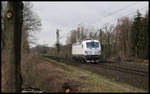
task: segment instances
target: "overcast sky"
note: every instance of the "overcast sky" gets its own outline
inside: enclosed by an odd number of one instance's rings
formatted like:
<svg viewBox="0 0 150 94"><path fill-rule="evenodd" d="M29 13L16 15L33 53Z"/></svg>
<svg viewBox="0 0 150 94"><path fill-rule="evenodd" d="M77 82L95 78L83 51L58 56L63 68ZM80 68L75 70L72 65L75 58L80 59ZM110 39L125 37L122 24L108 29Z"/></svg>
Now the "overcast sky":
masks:
<svg viewBox="0 0 150 94"><path fill-rule="evenodd" d="M141 10L140 11L140 13L145 14L148 9L148 2L86 2L75 2L71 1L73 2L31 2L33 5L32 11L33 9L34 13L38 15L41 20L42 24L42 28L40 32L35 34L36 42L38 44L46 44L49 46L54 46L54 45L56 41L56 30L57 28L61 30L60 33L60 37L61 35L65 36L59 41L63 44L65 44L67 36L69 35L69 33L72 29L76 29L79 24L83 24L86 27L92 27L96 29L100 28L102 26L106 23L114 24L117 22L117 18L120 18L124 16L129 16L127 17L133 18L136 13L137 9Z"/></svg>

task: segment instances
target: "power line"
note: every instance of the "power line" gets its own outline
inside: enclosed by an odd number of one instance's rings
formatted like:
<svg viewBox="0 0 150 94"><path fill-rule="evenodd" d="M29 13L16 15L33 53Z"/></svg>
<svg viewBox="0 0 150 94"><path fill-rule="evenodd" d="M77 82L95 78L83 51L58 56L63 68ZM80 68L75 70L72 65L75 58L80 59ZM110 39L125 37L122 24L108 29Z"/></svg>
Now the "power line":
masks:
<svg viewBox="0 0 150 94"><path fill-rule="evenodd" d="M131 5L128 5L113 12L109 13L109 14L104 16L103 19L105 16L105 18L113 15L121 11L121 12L126 9L128 9L125 7L128 7L132 5L133 7L133 4L129 4ZM58 38L61 39L68 35L70 32L67 32L67 33L63 35L60 37ZM137 11L138 10L135 11L130 13L125 16L127 16ZM142 9L146 8L146 6L143 8L139 10L144 10ZM134 3L134 5L138 4L139 3ZM115 20L113 19L109 21ZM104 23L103 27L105 25ZM101 17L101 19L102 19L102 18Z"/></svg>
<svg viewBox="0 0 150 94"><path fill-rule="evenodd" d="M124 16L127 16L132 14L136 12L137 10L136 11L129 13L126 15ZM143 8L138 10L142 10L146 8L148 6L146 6ZM106 22L107 23L111 21L115 19L113 19ZM101 26L102 28L105 24L102 26Z"/></svg>
<svg viewBox="0 0 150 94"><path fill-rule="evenodd" d="M59 39L62 39L63 38L71 32L68 32L59 37Z"/></svg>
<svg viewBox="0 0 150 94"><path fill-rule="evenodd" d="M131 5L128 5L120 9L118 9L118 10L108 14L109 15L107 15L103 17L107 17L114 14L118 13L118 12L123 10L127 8L125 7L128 7L132 5L133 7L133 4L129 4ZM134 3L135 6L137 3Z"/></svg>
<svg viewBox="0 0 150 94"><path fill-rule="evenodd" d="M123 12L122 11L128 8L125 7L128 7L132 5L133 7L133 4L129 4L131 5L128 5L115 11L111 13L109 13L106 15L102 17L105 18L113 15L119 12L119 11ZM134 5L138 4L139 3L134 3ZM99 19L102 20L102 19L103 18Z"/></svg>
<svg viewBox="0 0 150 94"><path fill-rule="evenodd" d="M61 39L68 35L70 32L70 31L62 35L59 39ZM79 23L79 25L80 25L80 24Z"/></svg>
<svg viewBox="0 0 150 94"><path fill-rule="evenodd" d="M132 11L131 13L129 13L125 16L127 16L133 13ZM143 7L145 8L139 9L142 10L144 9L148 6ZM138 10L134 11L134 12L138 12L136 11Z"/></svg>
<svg viewBox="0 0 150 94"><path fill-rule="evenodd" d="M133 7L133 4L135 5L140 3L134 3L132 4L128 5L115 11L111 13L109 13L101 18L100 21L102 21L102 20L107 18L108 17L113 15L116 14L121 11L121 12L126 9L128 9L126 8L132 5Z"/></svg>
<svg viewBox="0 0 150 94"><path fill-rule="evenodd" d="M125 7L119 9L118 10L108 14L109 15L105 15L105 16L99 20L103 21L102 20L107 18L108 17L113 15L119 12L119 11L123 12L122 11L128 8L125 8L128 7L132 5L133 7L133 4L129 4L131 5L128 5ZM134 5L138 4L139 3L134 3Z"/></svg>

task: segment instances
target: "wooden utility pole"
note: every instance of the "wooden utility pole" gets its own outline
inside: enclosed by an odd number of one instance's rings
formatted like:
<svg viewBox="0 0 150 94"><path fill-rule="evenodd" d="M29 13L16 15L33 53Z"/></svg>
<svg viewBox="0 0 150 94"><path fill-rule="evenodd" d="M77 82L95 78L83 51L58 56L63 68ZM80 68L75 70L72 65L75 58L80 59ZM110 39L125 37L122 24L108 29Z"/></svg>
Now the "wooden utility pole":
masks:
<svg viewBox="0 0 150 94"><path fill-rule="evenodd" d="M81 40L80 39L80 27L77 27L77 33L78 37L77 41Z"/></svg>
<svg viewBox="0 0 150 94"><path fill-rule="evenodd" d="M56 32L57 38L56 36L57 40L57 45L56 43L57 49L57 54L59 55L60 50L59 45L59 29L57 29Z"/></svg>
<svg viewBox="0 0 150 94"><path fill-rule="evenodd" d="M100 33L99 31L99 35L100 39L99 39L102 44L102 29L99 29Z"/></svg>
<svg viewBox="0 0 150 94"><path fill-rule="evenodd" d="M5 44L4 48L6 56L5 71L4 78L6 82L6 85L4 87L4 91L2 92L21 92L21 86L22 82L21 77L21 63L20 65L21 59L21 34L22 30L23 16L23 3L21 1L17 1L13 2L12 1L8 1L8 10L5 15L6 27L6 31L4 31L5 37L5 41L4 39Z"/></svg>

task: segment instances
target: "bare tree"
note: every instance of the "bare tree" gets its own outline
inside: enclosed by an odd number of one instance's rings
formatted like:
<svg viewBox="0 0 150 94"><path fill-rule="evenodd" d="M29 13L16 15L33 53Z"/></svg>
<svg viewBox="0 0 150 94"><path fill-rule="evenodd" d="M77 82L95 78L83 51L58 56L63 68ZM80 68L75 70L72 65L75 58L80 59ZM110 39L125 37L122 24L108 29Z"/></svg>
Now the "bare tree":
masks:
<svg viewBox="0 0 150 94"><path fill-rule="evenodd" d="M104 46L103 49L104 47L103 52L103 56L106 57L111 57L112 53L112 47L113 43L112 36L113 29L113 25L107 24L105 24L102 30L103 30L103 36L101 40L103 41L102 44Z"/></svg>
<svg viewBox="0 0 150 94"><path fill-rule="evenodd" d="M29 43L32 44L34 44L34 39L33 41L34 37L33 38L32 34L36 34L35 33L40 31L41 29L41 23L40 19L32 10L33 5L29 2L24 2L23 15L24 16L23 21L23 30L22 37L23 35L22 40L22 51L23 53L28 52L29 52Z"/></svg>
<svg viewBox="0 0 150 94"><path fill-rule="evenodd" d="M121 54L122 52L121 56L123 56L125 58L129 57L131 54L131 48L130 50L131 46L131 41L130 37L131 31L131 21L128 17L124 17L120 19L118 19L118 21L117 25L115 29L116 33L117 45L118 46L117 49L118 49Z"/></svg>

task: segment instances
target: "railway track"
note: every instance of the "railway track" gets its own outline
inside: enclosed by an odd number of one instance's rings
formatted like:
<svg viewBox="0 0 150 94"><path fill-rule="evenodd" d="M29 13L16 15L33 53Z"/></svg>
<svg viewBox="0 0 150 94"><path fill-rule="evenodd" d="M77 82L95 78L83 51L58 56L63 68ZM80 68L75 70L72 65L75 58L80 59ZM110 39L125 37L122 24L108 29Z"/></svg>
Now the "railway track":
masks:
<svg viewBox="0 0 150 94"><path fill-rule="evenodd" d="M138 70L140 69L134 69L130 67L130 68L125 67L121 66L110 65L106 64L108 65L103 64L99 64L97 65L106 69L118 71L129 73L134 75L147 76L148 72L149 71Z"/></svg>
<svg viewBox="0 0 150 94"><path fill-rule="evenodd" d="M121 63L117 62L117 65L114 66L122 66L126 68L134 69L138 70L137 69L144 72L148 72L148 67L145 66L145 65L133 63L134 62L130 63L132 62L127 62ZM109 62L109 65L112 65L112 67L115 62ZM105 64L107 64L106 62Z"/></svg>
<svg viewBox="0 0 150 94"><path fill-rule="evenodd" d="M135 87L140 88L146 90L148 90L148 76L149 78L148 73L148 66L142 66L141 68L141 65L137 66L139 65L134 66L134 64L130 64L130 63L126 65L126 63L113 62L105 61L102 62L97 64L86 63L82 63L79 61L75 61L73 60L69 57L65 57L49 56L45 56L47 57L55 60L59 62L60 61L66 63L70 65L72 65L85 69L94 73L96 73L104 76L115 80L121 82L126 83Z"/></svg>
<svg viewBox="0 0 150 94"><path fill-rule="evenodd" d="M119 64L117 61L117 64L113 65L114 64L111 64L115 62L106 61L102 61L102 63L99 63L95 65L95 63L94 66L104 67L103 68L111 70L119 71L133 74L134 75L147 76L148 74L148 68L134 67L136 66L131 65ZM50 58L57 60L69 61L75 63L79 63L83 64L83 62L77 61L72 60L71 57L63 57L51 56L47 56ZM91 64L92 67L93 65L94 64L89 63L87 64ZM103 63L106 62L108 63ZM85 62L84 64L86 64Z"/></svg>

